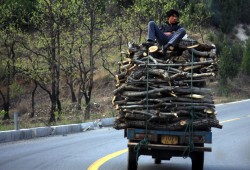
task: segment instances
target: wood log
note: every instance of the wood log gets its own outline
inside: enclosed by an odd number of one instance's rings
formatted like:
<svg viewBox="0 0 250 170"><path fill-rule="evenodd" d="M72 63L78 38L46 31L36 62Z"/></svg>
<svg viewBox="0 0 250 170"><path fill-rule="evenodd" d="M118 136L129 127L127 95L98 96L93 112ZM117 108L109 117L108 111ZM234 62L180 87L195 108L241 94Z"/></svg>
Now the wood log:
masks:
<svg viewBox="0 0 250 170"><path fill-rule="evenodd" d="M125 116L127 120L147 120L151 118L152 116L145 115L136 113L135 114L131 113L126 113L126 116Z"/></svg>
<svg viewBox="0 0 250 170"><path fill-rule="evenodd" d="M129 64L133 61L132 60L131 58L125 58L125 60L121 61L118 62L118 63L120 66Z"/></svg>
<svg viewBox="0 0 250 170"><path fill-rule="evenodd" d="M112 94L117 95L115 94L119 93L125 89L126 84L123 84L112 92L114 93Z"/></svg>
<svg viewBox="0 0 250 170"><path fill-rule="evenodd" d="M169 81L170 78L169 77L168 71L167 73L165 70L161 69L149 69L148 72L150 74L164 78L162 79L168 81Z"/></svg>
<svg viewBox="0 0 250 170"><path fill-rule="evenodd" d="M124 96L130 96L128 97L137 96L146 96L147 94L151 94L160 92L165 91L170 91L174 89L175 89L175 87L167 86L166 87L155 89L150 90L146 91L138 92L132 92L126 91L122 93Z"/></svg>
<svg viewBox="0 0 250 170"><path fill-rule="evenodd" d="M211 110L215 108L215 106L214 106L210 108L206 106L179 106L171 109L174 111L184 110L191 111L189 110L194 110L199 112L200 111L201 112L205 110L206 108L206 110L210 109Z"/></svg>
<svg viewBox="0 0 250 170"><path fill-rule="evenodd" d="M134 54L134 58L137 58L144 57L144 53L146 52L142 51L138 51Z"/></svg>
<svg viewBox="0 0 250 170"><path fill-rule="evenodd" d="M194 69L201 68L203 66L201 65L194 65L196 66L191 66L185 67L184 66L183 71L186 71L184 72Z"/></svg>
<svg viewBox="0 0 250 170"><path fill-rule="evenodd" d="M123 65L120 67L121 71L125 72L125 70L126 72L128 68L132 67L132 65L130 64L125 64L127 65Z"/></svg>
<svg viewBox="0 0 250 170"><path fill-rule="evenodd" d="M158 50L158 46L152 46L150 47L149 48L149 52L152 53L159 51Z"/></svg>
<svg viewBox="0 0 250 170"><path fill-rule="evenodd" d="M116 87L120 87L122 84L126 82L126 79L119 79L121 80L117 80L116 85Z"/></svg>
<svg viewBox="0 0 250 170"><path fill-rule="evenodd" d="M162 107L171 106L171 104L169 103L161 103L159 104L153 104L149 105L151 104L145 105L146 104L142 105L131 105L117 106L117 109L142 109L151 108L155 108Z"/></svg>
<svg viewBox="0 0 250 170"><path fill-rule="evenodd" d="M215 61L211 60L207 60L209 61L199 62L195 62L191 63L193 62L183 63L167 64L160 64L162 63L156 64L149 64L143 63L145 64L140 64L137 66L141 67L145 67L146 65L150 66L161 67L176 67L185 66L200 65L206 65L211 64Z"/></svg>
<svg viewBox="0 0 250 170"><path fill-rule="evenodd" d="M206 57L207 58L211 56L211 52L203 51L199 51L195 49L189 49L189 53L192 54L193 54L200 57Z"/></svg>
<svg viewBox="0 0 250 170"><path fill-rule="evenodd" d="M171 102L171 104L176 105L179 107L180 106L185 106L189 107L196 106L201 106L214 107L214 104L206 103L198 103L190 102L192 103L182 102Z"/></svg>
<svg viewBox="0 0 250 170"><path fill-rule="evenodd" d="M157 60L155 59L150 55L148 55L149 59L153 61L154 64L158 64Z"/></svg>
<svg viewBox="0 0 250 170"><path fill-rule="evenodd" d="M114 77L119 80L120 79L124 79L126 76L126 72L123 72L119 74Z"/></svg>
<svg viewBox="0 0 250 170"><path fill-rule="evenodd" d="M196 73L192 74L191 73L187 74L187 77L189 78L193 77L194 78L206 77L210 77L215 76L215 73L202 73L198 74Z"/></svg>
<svg viewBox="0 0 250 170"><path fill-rule="evenodd" d="M203 43L201 44L197 47L194 49L201 51L210 51L214 49L215 49L215 45L213 44L205 44Z"/></svg>

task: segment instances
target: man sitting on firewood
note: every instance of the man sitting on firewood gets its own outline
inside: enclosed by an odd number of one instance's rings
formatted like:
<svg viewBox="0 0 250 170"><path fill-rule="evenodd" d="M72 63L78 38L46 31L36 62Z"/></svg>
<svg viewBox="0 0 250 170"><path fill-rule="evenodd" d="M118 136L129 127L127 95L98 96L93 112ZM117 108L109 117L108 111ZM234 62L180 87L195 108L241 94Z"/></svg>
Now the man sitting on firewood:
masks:
<svg viewBox="0 0 250 170"><path fill-rule="evenodd" d="M174 50L174 49L176 46L185 35L186 34L186 30L182 27L179 24L178 26L179 12L176 10L172 9L167 12L167 19L166 24L164 24L159 27L158 27L154 21L150 21L148 24L148 31L147 42L146 42L142 44L148 47L156 45L155 44L155 39L159 44L160 46L164 46L163 47L162 49L164 54L166 54L167 50Z"/></svg>

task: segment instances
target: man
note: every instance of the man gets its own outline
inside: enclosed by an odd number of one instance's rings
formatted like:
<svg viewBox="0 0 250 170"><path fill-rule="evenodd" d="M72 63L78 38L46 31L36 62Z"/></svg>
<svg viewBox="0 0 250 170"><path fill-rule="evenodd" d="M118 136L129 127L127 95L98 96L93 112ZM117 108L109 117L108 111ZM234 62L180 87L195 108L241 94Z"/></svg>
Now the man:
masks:
<svg viewBox="0 0 250 170"><path fill-rule="evenodd" d="M173 50L174 48L180 41L185 35L186 33L185 29L178 25L179 13L179 12L173 9L172 9L167 12L167 19L166 24L162 25L159 28L154 21L150 21L148 24L148 31L147 42L142 44L149 47L154 45L156 39L159 44L159 45L163 46L163 53L165 54L167 50Z"/></svg>

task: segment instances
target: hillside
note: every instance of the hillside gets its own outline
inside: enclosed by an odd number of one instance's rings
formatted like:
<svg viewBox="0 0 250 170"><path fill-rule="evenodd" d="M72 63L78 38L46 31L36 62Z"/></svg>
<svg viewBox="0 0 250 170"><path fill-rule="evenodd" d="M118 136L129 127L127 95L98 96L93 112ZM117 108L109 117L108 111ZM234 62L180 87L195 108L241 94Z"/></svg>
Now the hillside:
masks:
<svg viewBox="0 0 250 170"><path fill-rule="evenodd" d="M29 0L25 1L17 0L7 0L1 2L0 35L0 109L1 129L13 127L13 112L19 112L21 127L40 126L55 124L62 124L82 122L105 117L115 116L115 111L111 104L112 92L115 88L114 76L118 68L118 62L123 60L120 51L124 50L130 41L138 44L145 41L147 34L147 22L153 20L159 24L166 21L166 10L177 9L180 13L180 24L185 27L191 37L199 42L205 43L209 41L216 44L220 70L216 78L206 84L212 88L217 103L235 100L249 97L248 79L246 75L250 75L250 40L246 41L250 34L249 23L249 5L243 1L219 1L215 0L203 1L180 1L170 0L166 3L162 1L157 3L151 0L131 1L105 1L101 0L81 1L45 1Z"/></svg>

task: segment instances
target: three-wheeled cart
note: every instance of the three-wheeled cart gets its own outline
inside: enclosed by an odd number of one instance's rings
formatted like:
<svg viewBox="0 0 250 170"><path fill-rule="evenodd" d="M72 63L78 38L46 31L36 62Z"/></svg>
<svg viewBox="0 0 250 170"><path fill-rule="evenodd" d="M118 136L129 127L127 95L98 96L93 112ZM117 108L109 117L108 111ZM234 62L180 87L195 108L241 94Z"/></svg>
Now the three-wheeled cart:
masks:
<svg viewBox="0 0 250 170"><path fill-rule="evenodd" d="M189 151L188 155L192 161L192 170L203 170L204 158L204 152L212 152L211 147L205 147L204 144L207 143L212 143L212 131L193 131L192 133L183 131L176 131L154 130L149 130L133 128L126 128L125 131L125 136L128 140L128 170L137 170L137 156L144 155L152 156L155 160L155 164L160 164L162 160L169 160L173 157L181 157L185 156L185 152ZM148 143L145 145L141 144L140 141L147 139ZM138 147L139 144L140 149L135 152L135 147ZM190 140L192 140L192 148L190 148Z"/></svg>

